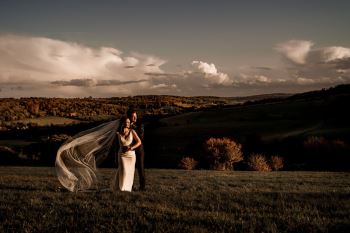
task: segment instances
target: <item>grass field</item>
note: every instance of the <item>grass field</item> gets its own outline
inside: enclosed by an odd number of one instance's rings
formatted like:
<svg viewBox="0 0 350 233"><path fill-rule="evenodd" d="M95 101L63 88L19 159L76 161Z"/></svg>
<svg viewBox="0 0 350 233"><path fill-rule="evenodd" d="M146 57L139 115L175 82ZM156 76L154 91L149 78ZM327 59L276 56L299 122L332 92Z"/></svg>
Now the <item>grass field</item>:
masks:
<svg viewBox="0 0 350 233"><path fill-rule="evenodd" d="M0 167L0 232L163 232L350 232L350 173L302 172L272 172L268 173L250 172L233 172L166 170L146 170L148 185L145 192L116 193L106 190L114 169L101 169L101 191L74 193L68 192L60 186L53 168L15 167Z"/></svg>
<svg viewBox="0 0 350 233"><path fill-rule="evenodd" d="M303 141L311 136L323 137L329 139L337 139L347 142L349 141L350 127L347 115L342 113L342 109L341 105L333 105L325 100L310 100L287 100L279 102L238 106L200 111L183 114L161 119L158 126L148 130L145 138L146 142L150 141L146 146L150 154L155 156L154 163L159 162L159 167L165 164L171 167L171 165L178 164L182 157L190 156L198 159L203 155L201 147L205 140L211 137L229 137L242 144L243 150L249 150L249 153L278 154L288 160L295 160L295 154L300 155L299 164L304 163L306 156L300 154L304 152L295 145L299 145L302 149ZM278 149L276 146L281 144L281 142L285 143L286 147ZM257 147L260 141L261 148ZM249 156L248 153L243 156ZM308 163L306 166L311 167Z"/></svg>
<svg viewBox="0 0 350 233"><path fill-rule="evenodd" d="M24 140L0 140L0 146L11 146L9 147L24 146L29 145L35 142L36 141Z"/></svg>
<svg viewBox="0 0 350 233"><path fill-rule="evenodd" d="M47 116L48 117L30 118L22 120L14 121L15 122L27 124L30 123L34 123L38 125L38 126L42 126L59 125L70 124L79 123L82 121L78 120L63 117Z"/></svg>

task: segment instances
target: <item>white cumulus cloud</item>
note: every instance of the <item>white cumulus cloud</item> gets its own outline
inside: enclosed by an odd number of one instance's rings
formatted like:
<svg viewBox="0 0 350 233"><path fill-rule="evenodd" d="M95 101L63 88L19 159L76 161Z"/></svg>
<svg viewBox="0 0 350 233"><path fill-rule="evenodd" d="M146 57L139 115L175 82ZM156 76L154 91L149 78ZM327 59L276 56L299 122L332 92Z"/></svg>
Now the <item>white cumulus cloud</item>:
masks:
<svg viewBox="0 0 350 233"><path fill-rule="evenodd" d="M302 40L293 40L281 43L276 46L277 50L287 59L286 62L287 67L283 67L287 72L286 78L288 78L290 83L295 83L301 85L316 85L320 84L325 85L333 85L350 82L350 77L347 75L350 68L350 48L339 46L333 46L314 48L312 47L314 43L310 41Z"/></svg>
<svg viewBox="0 0 350 233"><path fill-rule="evenodd" d="M197 73L195 71L195 74L199 74L199 76L201 76L209 82L209 84L224 85L231 85L232 81L227 74L220 72L217 71L216 66L212 63L208 63L201 61L192 61L192 66L196 68ZM189 74L193 73L191 71L187 73Z"/></svg>
<svg viewBox="0 0 350 233"><path fill-rule="evenodd" d="M291 40L286 42L278 44L276 47L277 52L278 51L288 59L292 61L297 64L305 64L307 56L311 49L311 48L314 44L314 43L310 41L300 40Z"/></svg>
<svg viewBox="0 0 350 233"><path fill-rule="evenodd" d="M334 45L320 48L314 47L314 42L306 40L291 40L277 44L274 48L284 57L282 64L264 64L264 60L259 64L249 64L233 69L228 73L212 63L197 59L188 64L190 68L175 72L164 71L161 67L166 61L156 56L134 52L124 53L119 49L105 46L93 47L74 42L58 40L50 38L0 34L0 97L42 96L55 97L82 97L87 96L104 97L130 95L157 94L206 95L232 96L276 92L308 90L350 82L350 48ZM224 67L228 70L233 67Z"/></svg>
<svg viewBox="0 0 350 233"><path fill-rule="evenodd" d="M149 55L137 53L131 53L124 56L123 52L115 48L109 47L103 47L95 48L73 42L65 41L42 37L35 37L12 35L0 35L0 83L3 95L6 90L13 90L12 85L21 85L23 92L17 91L18 96L34 93L41 95L33 89L37 86L41 86L42 91L44 88L52 90L51 94L56 95L63 96L68 86L74 86L82 90L75 93L90 95L94 95L94 93L103 93L103 91L96 90L107 84L111 85L130 84L129 91L131 95L135 90L142 90L138 87L148 86L144 81L149 78L145 72L161 73L164 71L159 67L167 61L157 57ZM121 87L116 88L110 88L111 93L105 93L111 95L119 95ZM68 96L72 93L67 91ZM28 88L33 90L31 93Z"/></svg>
<svg viewBox="0 0 350 233"><path fill-rule="evenodd" d="M328 62L340 59L345 59L350 57L350 48L347 48L339 46L333 46L331 47L327 47L322 50L323 54L324 61L327 62Z"/></svg>

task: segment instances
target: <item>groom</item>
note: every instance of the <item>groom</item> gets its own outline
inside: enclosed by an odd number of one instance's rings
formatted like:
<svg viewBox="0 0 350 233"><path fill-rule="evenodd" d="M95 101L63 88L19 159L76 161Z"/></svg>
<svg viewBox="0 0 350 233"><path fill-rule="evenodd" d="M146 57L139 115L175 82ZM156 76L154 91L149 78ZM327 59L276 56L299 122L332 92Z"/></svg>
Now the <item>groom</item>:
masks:
<svg viewBox="0 0 350 233"><path fill-rule="evenodd" d="M146 181L145 180L144 159L144 150L143 146L144 136L144 126L138 118L137 113L135 109L130 108L127 112L127 117L130 119L131 123L130 127L135 130L142 142L141 146L139 147L135 150L136 154L136 167L138 172L139 178L139 183L140 185L139 190L145 191L145 185Z"/></svg>

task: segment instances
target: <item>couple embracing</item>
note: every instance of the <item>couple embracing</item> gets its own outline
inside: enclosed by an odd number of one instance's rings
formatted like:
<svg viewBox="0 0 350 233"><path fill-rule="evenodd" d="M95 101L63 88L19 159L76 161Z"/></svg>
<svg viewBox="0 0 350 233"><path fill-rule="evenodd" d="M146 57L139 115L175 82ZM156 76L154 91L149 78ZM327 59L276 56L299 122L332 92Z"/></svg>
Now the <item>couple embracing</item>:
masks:
<svg viewBox="0 0 350 233"><path fill-rule="evenodd" d="M118 169L112 182L112 189L116 190L118 187L120 191L132 191L135 171L135 164L138 171L139 179L139 190L145 190L145 182L144 159L144 151L142 143L144 136L144 127L142 123L138 119L137 113L134 109L129 109L126 116L125 116L120 119L119 126L117 131L117 135L119 144L119 149L116 155L116 160L118 164Z"/></svg>
<svg viewBox="0 0 350 233"><path fill-rule="evenodd" d="M120 119L104 123L93 128L78 133L61 145L57 152L55 166L58 179L63 187L73 192L89 191L94 190L103 190L104 179L98 168L101 163L109 156L112 147L118 140L120 146L119 151L115 155L118 162L118 169L116 173L112 178L111 188L114 190L128 191L132 191L135 169L135 164L138 171L140 185L139 190L145 190L144 152L142 142L144 135L144 128L141 122L138 118L136 111L132 109L129 109L126 116Z"/></svg>

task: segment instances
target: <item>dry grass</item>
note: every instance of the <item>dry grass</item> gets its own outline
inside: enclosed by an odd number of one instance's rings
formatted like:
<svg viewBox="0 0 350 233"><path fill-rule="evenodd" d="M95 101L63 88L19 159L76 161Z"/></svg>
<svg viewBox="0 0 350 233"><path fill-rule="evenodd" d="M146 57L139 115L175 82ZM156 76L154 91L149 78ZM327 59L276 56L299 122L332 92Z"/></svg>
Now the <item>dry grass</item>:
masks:
<svg viewBox="0 0 350 233"><path fill-rule="evenodd" d="M22 123L26 124L31 123L37 124L39 126L59 125L70 124L79 123L82 121L64 117L46 116L48 117L31 118L20 120L14 121L12 122Z"/></svg>
<svg viewBox="0 0 350 233"><path fill-rule="evenodd" d="M241 145L232 140L228 138L210 138L205 142L204 146L206 151L207 151L209 163L212 169L217 170L233 170L233 164L243 160L243 155L241 149Z"/></svg>
<svg viewBox="0 0 350 233"><path fill-rule="evenodd" d="M266 172L271 171L271 168L267 161L266 157L264 155L260 154L251 154L248 161L248 165L250 169L250 170L255 171L259 171Z"/></svg>
<svg viewBox="0 0 350 233"><path fill-rule="evenodd" d="M306 138L303 143L305 148L310 149L323 151L327 150L332 151L342 149L344 149L348 147L348 144L344 141L339 139L331 140L327 139L323 137L314 136L310 136Z"/></svg>
<svg viewBox="0 0 350 233"><path fill-rule="evenodd" d="M0 171L0 232L349 232L350 224L350 173L302 172L272 172L268 173L252 172L161 170L146 170L148 184L146 192L118 193L114 194L108 190L96 192L72 193L62 189L52 168L2 167ZM101 188L107 187L114 169L102 169L101 174Z"/></svg>
<svg viewBox="0 0 350 233"><path fill-rule="evenodd" d="M276 156L271 156L270 162L271 168L275 171L277 171L283 168L284 164L284 161L282 157L278 156L274 155Z"/></svg>
<svg viewBox="0 0 350 233"><path fill-rule="evenodd" d="M195 169L195 168L198 164L198 162L192 158L190 157L186 157L182 158L180 162L179 167L186 170L191 170Z"/></svg>

